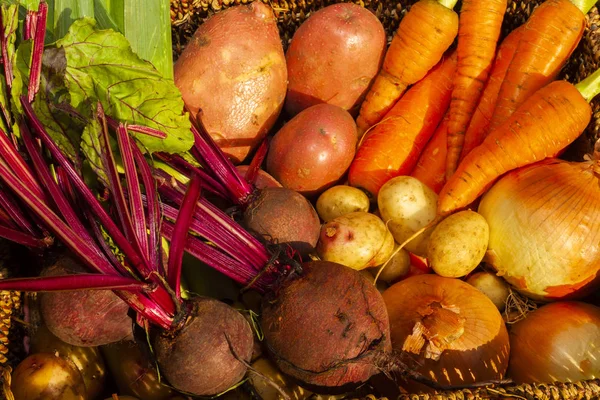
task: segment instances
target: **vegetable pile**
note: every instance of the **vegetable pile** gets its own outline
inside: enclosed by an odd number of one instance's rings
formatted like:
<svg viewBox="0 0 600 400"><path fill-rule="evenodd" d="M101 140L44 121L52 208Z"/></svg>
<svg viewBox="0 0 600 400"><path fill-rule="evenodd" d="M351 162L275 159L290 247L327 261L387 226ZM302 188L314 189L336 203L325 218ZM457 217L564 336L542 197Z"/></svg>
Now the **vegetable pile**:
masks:
<svg viewBox="0 0 600 400"><path fill-rule="evenodd" d="M600 91L600 70L575 83L556 79L581 39L592 1L545 0L522 26L501 37L506 0L463 0L455 11L456 0L420 0L405 14L388 48L382 24L371 11L352 3L331 4L308 17L284 51L273 10L261 2L233 6L206 19L176 61L151 51L109 11L57 23L61 5L42 1L0 5L0 239L26 249L39 262L20 271L21 276L0 280L0 290L28 291L26 357L11 374L14 399L173 399L198 397L283 399L367 393L383 396L501 383L563 382L597 378L600 374L600 277L600 146L577 161L558 158L584 131L593 117L590 103Z"/></svg>

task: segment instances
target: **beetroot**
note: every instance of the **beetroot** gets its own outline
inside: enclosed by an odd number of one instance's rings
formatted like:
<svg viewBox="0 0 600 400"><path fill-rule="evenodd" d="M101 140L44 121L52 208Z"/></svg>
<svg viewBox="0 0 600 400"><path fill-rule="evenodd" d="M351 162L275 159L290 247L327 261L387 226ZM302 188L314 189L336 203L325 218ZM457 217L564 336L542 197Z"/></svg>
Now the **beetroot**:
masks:
<svg viewBox="0 0 600 400"><path fill-rule="evenodd" d="M277 243L286 243L290 245L301 253L306 254L315 248L320 234L320 221L315 209L305 197L292 190L284 188L263 188L244 212L244 223L250 229Z"/></svg>
<svg viewBox="0 0 600 400"><path fill-rule="evenodd" d="M191 309L188 315L189 319L181 329L164 332L155 339L154 348L161 371L170 383L177 389L200 395L211 395L223 392L241 380L245 374L252 355L254 341L252 329L244 317L233 308L219 301L208 298L198 297L186 303Z"/></svg>
<svg viewBox="0 0 600 400"><path fill-rule="evenodd" d="M103 345L127 339L132 337L133 322L128 314L130 307L110 290L82 290L78 291L65 291L42 293L40 297L40 311L49 330L62 341L75 346L91 347ZM68 256L63 256L42 272L42 276L55 276L85 272L84 268L72 258Z"/></svg>
<svg viewBox="0 0 600 400"><path fill-rule="evenodd" d="M278 367L285 373L311 386L333 388L365 382L378 371L378 364L391 349L388 316L381 294L368 280L357 271L332 262L317 261L302 264L303 273L300 277L287 282L265 298L262 309L262 325L268 350Z"/></svg>

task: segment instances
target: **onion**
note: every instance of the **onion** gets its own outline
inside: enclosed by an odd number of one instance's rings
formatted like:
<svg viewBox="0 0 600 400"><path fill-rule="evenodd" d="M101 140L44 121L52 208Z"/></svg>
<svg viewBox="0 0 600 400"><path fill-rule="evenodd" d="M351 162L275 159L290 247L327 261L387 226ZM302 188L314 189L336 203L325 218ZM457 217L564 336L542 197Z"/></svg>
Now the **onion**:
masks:
<svg viewBox="0 0 600 400"><path fill-rule="evenodd" d="M509 376L515 381L521 383L542 383L576 381L600 378L600 308L589 304L578 302L556 302L544 306L528 314L526 318L513 325L510 333L511 355L509 367Z"/></svg>
<svg viewBox="0 0 600 400"><path fill-rule="evenodd" d="M508 366L509 350L509 339L505 324L499 311L489 298L472 286L458 279L441 277L434 274L425 274L408 278L391 286L383 295L389 314L393 348L411 356L420 355L418 372L442 385L460 385L502 378Z"/></svg>
<svg viewBox="0 0 600 400"><path fill-rule="evenodd" d="M483 197L478 210L488 221L490 232L488 251L485 260L495 268L511 285L524 294L538 300L552 300L582 297L598 284L597 274L600 268L600 165L598 161L570 162L554 159L549 159L511 172L498 181Z"/></svg>

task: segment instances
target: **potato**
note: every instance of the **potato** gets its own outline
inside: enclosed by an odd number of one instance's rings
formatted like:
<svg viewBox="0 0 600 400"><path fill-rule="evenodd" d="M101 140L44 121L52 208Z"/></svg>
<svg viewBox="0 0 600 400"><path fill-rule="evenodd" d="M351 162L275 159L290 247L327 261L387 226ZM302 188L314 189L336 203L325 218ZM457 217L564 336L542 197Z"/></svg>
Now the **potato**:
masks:
<svg viewBox="0 0 600 400"><path fill-rule="evenodd" d="M378 194L377 201L382 220L388 222L388 226L396 242L403 243L414 234L434 220L437 214L437 194L417 179L409 176L399 176L391 179L382 186ZM428 238L432 231L432 227L415 238L406 245L405 249L417 255L424 256L426 252Z"/></svg>
<svg viewBox="0 0 600 400"><path fill-rule="evenodd" d="M73 362L80 372L82 376L86 389L87 397L91 399L96 399L103 391L106 379L106 368L101 354L98 348L94 347L80 347L71 345L64 342L59 339L50 332L47 327L43 325L31 336L31 353L38 353L46 352L56 354Z"/></svg>
<svg viewBox="0 0 600 400"><path fill-rule="evenodd" d="M372 214L365 212L354 212L334 219L322 226L317 248L317 252L322 260L334 262L359 270L379 265L386 261L392 253L394 246L393 237L381 219Z"/></svg>
<svg viewBox="0 0 600 400"><path fill-rule="evenodd" d="M318 198L316 204L316 210L318 214L323 221L328 222L337 217L353 212L368 212L370 204L368 196L362 190L346 185L338 185L325 190Z"/></svg>
<svg viewBox="0 0 600 400"><path fill-rule="evenodd" d="M357 130L355 122L348 112L337 106L326 104L319 104L302 111L281 128L272 139L266 161L266 170L279 182L284 186L307 196L316 195L337 183L349 167L354 157L357 140Z"/></svg>
<svg viewBox="0 0 600 400"><path fill-rule="evenodd" d="M101 350L105 358L108 367L116 383L119 392L146 400L167 400L176 393L161 382L154 366L147 358L137 345L132 341L124 341L118 343L102 346Z"/></svg>
<svg viewBox="0 0 600 400"><path fill-rule="evenodd" d="M482 271L474 274L465 281L478 289L491 299L491 300L501 312L505 307L506 301L510 293L509 287L506 281L494 274L486 271Z"/></svg>
<svg viewBox="0 0 600 400"><path fill-rule="evenodd" d="M376 76L383 58L386 42L386 37L382 24L373 13L362 7L349 3L342 3L328 6L312 14L295 32L286 54L289 80L285 109L291 116L311 106L320 103L326 103L336 105L356 114L361 102L369 86Z"/></svg>
<svg viewBox="0 0 600 400"><path fill-rule="evenodd" d="M411 261L409 253L406 250L402 249L395 254L380 274L378 279L388 283L394 283L407 275L410 271ZM375 278L379 272L380 267L369 268L371 273ZM395 242L394 251L400 246Z"/></svg>
<svg viewBox="0 0 600 400"><path fill-rule="evenodd" d="M111 397L104 400L139 400L138 398L126 395L124 396L116 395L116 394ZM171 400L170 398L169 400Z"/></svg>
<svg viewBox="0 0 600 400"><path fill-rule="evenodd" d="M174 66L174 82L181 92L184 102L192 115L198 117L223 151L237 164L245 159L250 151L260 143L276 120L283 106L287 85L287 71L283 49L273 11L260 1L249 4L231 7L210 17L197 29Z"/></svg>
<svg viewBox="0 0 600 400"><path fill-rule="evenodd" d="M15 400L84 400L88 399L83 379L79 371L73 362L64 358L55 355L51 353L37 353L30 355L21 362L12 373L11 387Z"/></svg>
<svg viewBox="0 0 600 400"><path fill-rule="evenodd" d="M303 400L309 397L312 393L294 383L280 371L277 368L271 361L265 358L261 358L254 362L248 376L251 385L261 400L280 400L285 399L281 394L269 381L270 380L280 387L290 399L297 400Z"/></svg>
<svg viewBox="0 0 600 400"><path fill-rule="evenodd" d="M474 211L466 210L450 215L439 223L433 231L430 237L427 249L427 258L434 272L441 276L455 278L462 277L473 271L482 260L488 247L489 237L489 227L484 217Z"/></svg>

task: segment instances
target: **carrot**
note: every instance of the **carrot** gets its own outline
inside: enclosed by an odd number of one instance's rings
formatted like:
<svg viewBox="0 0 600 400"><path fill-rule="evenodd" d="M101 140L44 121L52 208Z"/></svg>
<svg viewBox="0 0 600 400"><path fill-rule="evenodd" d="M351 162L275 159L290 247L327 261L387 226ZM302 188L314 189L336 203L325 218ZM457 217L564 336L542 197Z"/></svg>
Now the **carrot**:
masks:
<svg viewBox="0 0 600 400"><path fill-rule="evenodd" d="M409 12L404 16L385 56L382 68L362 103L357 122L360 137L366 130L379 121L394 105L404 93L408 86L420 81L438 62L453 42L458 32L458 14L452 10L457 0L420 0L412 6Z"/></svg>
<svg viewBox="0 0 600 400"><path fill-rule="evenodd" d="M480 100L465 134L465 139L459 162L474 148L481 144L487 133L490 121L497 102L499 91L523 31L523 25L513 31L504 39L499 47L488 81Z"/></svg>
<svg viewBox="0 0 600 400"><path fill-rule="evenodd" d="M447 177L451 176L457 167L464 142L466 130L476 108L488 78L496 53L496 49L507 4L507 0L463 0L459 20L458 43L457 47L458 57L458 63L450 107L450 118L447 136L447 158L446 173Z"/></svg>
<svg viewBox="0 0 600 400"><path fill-rule="evenodd" d="M457 59L455 51L453 54L442 61L422 80L412 87L408 91L385 116L383 120L366 133L357 151L349 170L348 179L350 185L363 188L369 192L375 197L382 185L394 176L407 175L412 171L421 152L441 120L449 105L452 86L452 79L455 72Z"/></svg>
<svg viewBox="0 0 600 400"><path fill-rule="evenodd" d="M468 154L458 168L456 172L445 184L438 198L438 214L444 216L468 205L474 201L502 175L507 172L553 156L572 142L581 134L591 120L592 110L589 101L600 92L600 69L575 86L567 81L554 81L536 92L524 102L511 116L507 121L487 136L482 144Z"/></svg>
<svg viewBox="0 0 600 400"><path fill-rule="evenodd" d="M447 141L447 137L449 118L449 113L446 113L444 118L437 128L432 137L425 147L418 160L416 165L411 174L415 178L432 189L435 193L439 193L443 186L446 180L445 172L446 168Z"/></svg>
<svg viewBox="0 0 600 400"><path fill-rule="evenodd" d="M524 26L524 30L500 90L496 107L490 123L490 130L494 130L499 126L531 95L555 79L557 75L579 43L585 27L585 15L594 4L595 0L577 1L578 7L568 0L547 0L536 8Z"/></svg>

